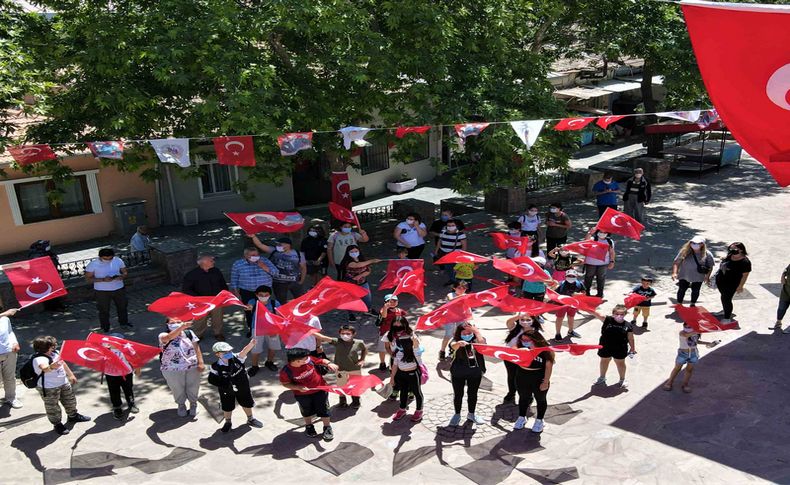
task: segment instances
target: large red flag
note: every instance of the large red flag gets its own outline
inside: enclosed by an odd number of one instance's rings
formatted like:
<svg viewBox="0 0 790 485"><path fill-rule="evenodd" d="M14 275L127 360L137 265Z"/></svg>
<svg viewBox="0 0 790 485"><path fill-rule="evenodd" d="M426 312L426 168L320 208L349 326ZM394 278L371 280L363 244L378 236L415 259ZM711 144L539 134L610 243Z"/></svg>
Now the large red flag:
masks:
<svg viewBox="0 0 790 485"><path fill-rule="evenodd" d="M513 236L503 233L493 232L488 234L491 236L496 247L501 250L511 249L510 248L518 250L522 254L526 254L530 248L532 243L530 237Z"/></svg>
<svg viewBox="0 0 790 485"><path fill-rule="evenodd" d="M599 230L614 234L622 235L636 240L640 240L642 230L644 230L644 225L627 215L610 207L608 207L601 217L596 226Z"/></svg>
<svg viewBox="0 0 790 485"><path fill-rule="evenodd" d="M562 344L560 345L551 345L547 347L542 347L534 349L539 351L548 350L556 352L567 352L575 356L583 355L587 351L592 350L596 350L602 348L602 345L571 344Z"/></svg>
<svg viewBox="0 0 790 485"><path fill-rule="evenodd" d="M509 295L509 286L505 285L486 290L466 294L460 297L469 307L474 308L489 305L496 306L505 298Z"/></svg>
<svg viewBox="0 0 790 485"><path fill-rule="evenodd" d="M256 163L254 155L254 149L253 138L250 136L225 136L212 139L219 164L223 165L242 166L254 167Z"/></svg>
<svg viewBox="0 0 790 485"><path fill-rule="evenodd" d="M554 129L560 131L573 131L582 129L592 122L597 119L594 117L577 117L573 118L564 118L554 126Z"/></svg>
<svg viewBox="0 0 790 485"><path fill-rule="evenodd" d="M19 165L27 165L44 161L57 159L57 156L48 144L38 144L36 145L26 145L10 147L8 148L8 152Z"/></svg>
<svg viewBox="0 0 790 485"><path fill-rule="evenodd" d="M419 318L415 328L417 330L428 330L451 323L456 323L471 320L472 314L466 302L461 297L448 302L436 309L423 315Z"/></svg>
<svg viewBox="0 0 790 485"><path fill-rule="evenodd" d="M90 333L85 341L97 345L109 345L121 352L133 368L141 368L148 362L159 355L161 351L160 348L125 339L97 333Z"/></svg>
<svg viewBox="0 0 790 485"><path fill-rule="evenodd" d="M260 302L256 302L255 318L254 325L254 333L256 337L278 335L287 347L291 347L303 339L320 331L320 330L300 321L289 321L281 316L273 313L269 312L265 305Z"/></svg>
<svg viewBox="0 0 790 485"><path fill-rule="evenodd" d="M551 300L566 306L590 313L595 312L597 307L603 303L603 299L599 297L587 296L581 293L570 296L568 295L561 295L552 290L547 288L546 292L546 296Z"/></svg>
<svg viewBox="0 0 790 485"><path fill-rule="evenodd" d="M26 261L13 263L2 266L13 287L17 300L22 308L47 300L65 295L67 293L63 283L52 261L48 256L44 256Z"/></svg>
<svg viewBox="0 0 790 485"><path fill-rule="evenodd" d="M674 307L676 311L685 324L686 324L697 332L701 333L739 329L739 325L737 321L725 324L721 323L715 316L708 312L705 308L700 306L692 307L686 307L677 303Z"/></svg>
<svg viewBox="0 0 790 485"><path fill-rule="evenodd" d="M424 266L424 260L420 259L396 259L394 260L389 260L388 263L385 274L378 286L379 290L387 289L396 287L403 277L405 273L418 269L422 269Z"/></svg>
<svg viewBox="0 0 790 485"><path fill-rule="evenodd" d="M699 68L708 93L719 115L743 149L764 165L781 186L790 185L790 99L788 92L790 85L790 58L786 47L790 44L790 6L683 1L681 5ZM723 37L720 32L728 32Z"/></svg>
<svg viewBox="0 0 790 485"><path fill-rule="evenodd" d="M511 275L521 279L533 282L542 282L551 279L542 268L529 257L526 256L512 259L507 259L495 258L492 265L497 269Z"/></svg>
<svg viewBox="0 0 790 485"><path fill-rule="evenodd" d="M253 235L261 232L284 233L288 233L296 231L302 228L304 224L304 218L297 212L251 212L247 213L225 213L225 215L240 227L247 235Z"/></svg>
<svg viewBox="0 0 790 485"><path fill-rule="evenodd" d="M445 264L468 263L482 263L489 262L490 258L483 257L476 254L461 250L454 250L434 262L435 265Z"/></svg>
<svg viewBox="0 0 790 485"><path fill-rule="evenodd" d="M627 116L621 115L611 115L607 116L602 116L597 119L596 124L601 128L605 130L612 124L626 117Z"/></svg>
<svg viewBox="0 0 790 485"><path fill-rule="evenodd" d="M631 293L624 298L624 305L628 308L632 308L647 300L647 297L635 293Z"/></svg>
<svg viewBox="0 0 790 485"><path fill-rule="evenodd" d="M162 314L170 318L183 321L187 321L206 317L213 309L231 306L238 306L245 307L246 305L242 302L232 293L226 290L223 290L215 296L193 296L178 292L172 292L168 295L158 299L148 306L148 311Z"/></svg>
<svg viewBox="0 0 790 485"><path fill-rule="evenodd" d="M334 218L342 222L350 223L358 226L360 225L357 217L355 213L351 210L338 204L333 202L329 202L328 207L330 212Z"/></svg>
<svg viewBox="0 0 790 485"><path fill-rule="evenodd" d="M366 289L354 284L335 281L328 277L324 277L319 283L303 295L277 308L278 313L290 321L306 322L313 316L317 316L331 310L338 309L366 312L368 307L360 299L369 293Z"/></svg>
<svg viewBox="0 0 790 485"><path fill-rule="evenodd" d="M560 305L556 305L526 298L519 298L511 295L507 295L500 301L493 305L505 312L514 313L518 312L527 313L533 315L538 315L544 313L557 311L563 307Z"/></svg>
<svg viewBox="0 0 790 485"><path fill-rule="evenodd" d="M406 134L412 133L423 134L430 130L431 126L401 126L396 129L395 136L398 138L403 138Z"/></svg>
<svg viewBox="0 0 790 485"><path fill-rule="evenodd" d="M413 295L416 297L420 304L424 304L425 273L423 268L419 268L406 272L393 292L394 295L398 295L402 293L408 293Z"/></svg>
<svg viewBox="0 0 790 485"><path fill-rule="evenodd" d="M336 385L328 386L321 386L308 389L315 390L322 390L345 396L359 397L368 390L383 384L380 378L372 374L366 375L350 375L347 384L341 387Z"/></svg>
<svg viewBox="0 0 790 485"><path fill-rule="evenodd" d="M518 348L513 348L505 346L501 346L478 344L474 344L474 350L480 354L506 361L522 366L528 366L539 353L535 351L535 349Z"/></svg>
<svg viewBox="0 0 790 485"><path fill-rule="evenodd" d="M484 281L496 287L503 286L519 286L519 283L516 281L503 281L492 278L488 278L481 276L473 276L473 278L479 280Z"/></svg>
<svg viewBox="0 0 790 485"><path fill-rule="evenodd" d="M331 193L331 201L336 204L341 206L349 210L353 207L348 174L347 172L332 172L331 177L331 182L332 186Z"/></svg>
<svg viewBox="0 0 790 485"><path fill-rule="evenodd" d="M599 241L585 240L564 245L561 249L587 256L600 260L604 260L609 249L609 244L605 241Z"/></svg>
<svg viewBox="0 0 790 485"><path fill-rule="evenodd" d="M64 361L90 368L111 376L125 376L132 372L132 368L118 356L108 349L100 345L80 340L64 340L60 352L60 358Z"/></svg>

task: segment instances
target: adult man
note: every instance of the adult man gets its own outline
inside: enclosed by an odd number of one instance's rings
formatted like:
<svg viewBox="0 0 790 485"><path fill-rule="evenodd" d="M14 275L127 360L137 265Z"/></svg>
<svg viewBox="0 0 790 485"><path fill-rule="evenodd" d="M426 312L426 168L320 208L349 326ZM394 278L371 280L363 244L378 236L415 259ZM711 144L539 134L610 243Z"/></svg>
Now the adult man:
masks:
<svg viewBox="0 0 790 485"><path fill-rule="evenodd" d="M243 303L255 298L255 290L262 285L271 286L273 281L272 276L278 274L279 270L275 267L273 263L267 259L262 259L257 248L252 247L244 249L243 258L236 261L232 266L230 284L230 289ZM245 312L246 320L248 328L247 338L251 337L252 319L252 310Z"/></svg>
<svg viewBox="0 0 790 485"><path fill-rule="evenodd" d="M294 299L306 293L303 286L307 271L306 261L303 253L293 249L293 244L291 239L287 237L282 237L276 240L276 246L272 247L262 243L254 234L251 240L260 250L269 255L270 259L279 272L273 275L273 289L276 300L283 304L287 303L289 292Z"/></svg>
<svg viewBox="0 0 790 485"><path fill-rule="evenodd" d="M593 193L596 197L596 202L598 209L599 217L605 212L606 208L611 208L617 211L617 196L620 190L619 184L613 180L612 174L607 172L604 175L602 180L593 185Z"/></svg>
<svg viewBox="0 0 790 485"><path fill-rule="evenodd" d="M197 258L197 267L187 273L184 277L182 284L182 293L194 296L216 296L220 291L228 289L225 278L220 270L215 267L215 259L213 255L203 254ZM207 323L210 319L215 340L224 341L223 326L223 311L222 307L217 307L207 315L194 321L192 329L200 339L207 328Z"/></svg>
<svg viewBox="0 0 790 485"><path fill-rule="evenodd" d="M627 181L625 190L623 194L624 206L624 212L628 215L644 225L644 206L650 202L652 195L651 183L644 177L644 172L642 168L634 169L633 177Z"/></svg>
<svg viewBox="0 0 790 485"><path fill-rule="evenodd" d="M359 232L353 232L351 223L345 222L340 225L339 229L330 235L327 242L327 255L329 266L334 265L337 272L337 280L340 281L344 280L340 264L345 256L346 248L350 245L356 245L360 243L365 243L369 241L369 235L359 226Z"/></svg>
<svg viewBox="0 0 790 485"><path fill-rule="evenodd" d="M8 309L0 314L0 376L2 379L4 390L4 403L10 405L13 409L18 409L22 407L22 403L16 397L16 382L15 375L16 371L17 355L20 349L19 344L12 327L10 317L15 315L20 309Z"/></svg>
<svg viewBox="0 0 790 485"><path fill-rule="evenodd" d="M115 256L113 249L109 248L102 248L98 254L99 258L91 261L85 269L85 277L88 282L92 283L95 291L100 324L103 331L107 333L110 329L110 322L109 318L111 301L115 304L119 324L123 327L132 328L128 320L128 302L125 290L124 281L128 273L124 262L119 258Z"/></svg>
<svg viewBox="0 0 790 485"><path fill-rule="evenodd" d="M465 226L461 220L453 217L453 212L449 209L442 210L442 211L439 219L434 220L429 229L429 234L434 237L434 242L438 247L439 243L440 235L450 221L454 222L457 228L459 233L461 233L465 230Z"/></svg>
<svg viewBox="0 0 790 485"><path fill-rule="evenodd" d="M135 234L131 237L130 242L130 250L133 252L139 252L146 251L150 249L151 241L149 234L150 232L147 226L142 225L137 227Z"/></svg>

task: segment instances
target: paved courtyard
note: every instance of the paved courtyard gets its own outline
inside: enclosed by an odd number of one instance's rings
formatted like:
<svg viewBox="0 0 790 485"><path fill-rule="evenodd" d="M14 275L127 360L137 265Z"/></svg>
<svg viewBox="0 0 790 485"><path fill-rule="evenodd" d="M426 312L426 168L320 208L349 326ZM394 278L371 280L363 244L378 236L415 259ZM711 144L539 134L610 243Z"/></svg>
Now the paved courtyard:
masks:
<svg viewBox="0 0 790 485"><path fill-rule="evenodd" d="M44 415L41 400L33 390L20 389L24 409L0 408L0 434L4 467L0 468L0 483L185 483L397 482L402 483L738 483L767 482L790 483L790 421L785 404L790 398L786 369L790 368L790 335L775 334L767 328L773 324L781 271L790 261L786 248L790 191L779 188L760 165L748 159L739 167L697 178L673 177L672 182L655 188L654 201L648 208L650 223L641 243L617 237L618 265L607 282L606 313L646 272L656 276L657 301L648 331L637 330L635 359L628 359L629 391L592 385L598 373L598 358L591 352L579 357L558 355L548 399L547 427L541 435L511 429L518 409L501 403L505 392L505 370L500 362L490 361L480 394L479 412L487 424L447 427L453 406L448 367L437 362L441 331L421 335L431 376L424 389L426 414L422 423L390 421L397 405L373 391L363 396L361 409L333 409L334 442L328 443L304 436L295 400L265 368L252 379L256 416L264 422L262 430L246 427L239 409L234 416L234 429L225 435L219 431L221 417L216 390L203 379L198 417L178 418L170 393L154 359L134 385L140 412L122 423L112 419L107 392L97 373L73 366L79 380L76 389L80 412L94 417L93 422L77 424L68 436L56 436ZM745 242L754 267L744 293L734 301L741 329L716 335L723 343L713 350L702 349L690 394L660 390L676 355L678 323L670 314L675 287L669 276L671 261L680 245L698 232L706 237L713 251L721 253L732 240ZM45 332L61 338L84 338L97 324L93 304L81 304L62 317L40 314L13 320L20 340L26 342ZM162 317L147 312L144 305L176 288L164 286L132 292L132 339L152 344L162 327ZM225 223L202 226L207 233L196 239L201 248L219 252L224 269L243 246ZM491 344L503 340L506 315L486 307L475 310L475 321ZM598 219L592 200L567 207L574 224L570 239L578 239ZM446 292L442 275L430 271L425 308L433 308ZM237 349L245 343L241 312L227 313L226 332ZM600 324L583 318L578 343L597 344ZM488 238L479 230L471 236L470 250L484 254L495 252ZM469 223L491 222L491 227L503 228L508 219L477 213L462 218ZM372 348L377 331L369 318L358 320L359 334ZM390 240L362 247L367 256L391 257ZM322 318L326 334L335 334L346 316L336 311ZM705 288L700 303L711 311L721 310L717 292ZM417 315L422 311L412 297L405 295L400 304ZM370 356L365 371L377 373L377 357ZM384 292L374 291L374 306L380 306ZM494 269L483 266L478 274L496 276ZM376 281L382 276L383 264L369 279ZM209 336L202 345L205 353L213 342ZM614 369L610 369L610 383L616 381Z"/></svg>

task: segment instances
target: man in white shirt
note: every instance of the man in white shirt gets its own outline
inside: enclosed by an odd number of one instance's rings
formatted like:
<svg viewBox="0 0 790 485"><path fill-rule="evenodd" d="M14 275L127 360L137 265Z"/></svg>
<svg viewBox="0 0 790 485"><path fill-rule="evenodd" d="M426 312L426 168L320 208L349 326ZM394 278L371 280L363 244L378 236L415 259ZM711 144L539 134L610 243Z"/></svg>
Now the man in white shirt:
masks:
<svg viewBox="0 0 790 485"><path fill-rule="evenodd" d="M140 252L145 251L149 249L151 244L151 240L149 236L149 230L147 226L143 225L137 227L135 234L131 237L130 242L130 250L133 252Z"/></svg>
<svg viewBox="0 0 790 485"><path fill-rule="evenodd" d="M99 258L90 262L85 270L86 280L94 286L101 328L105 332L110 331L110 308L111 302L115 303L119 324L123 327L132 328L128 320L128 300L125 292L124 281L128 273L123 261L114 255L114 251L109 248L104 248L99 251Z"/></svg>
<svg viewBox="0 0 790 485"><path fill-rule="evenodd" d="M20 309L10 309L0 313L0 374L2 377L5 398L4 403L10 405L13 409L18 409L22 407L22 403L16 398L16 381L15 376L17 360L17 355L20 348L9 318L17 313Z"/></svg>

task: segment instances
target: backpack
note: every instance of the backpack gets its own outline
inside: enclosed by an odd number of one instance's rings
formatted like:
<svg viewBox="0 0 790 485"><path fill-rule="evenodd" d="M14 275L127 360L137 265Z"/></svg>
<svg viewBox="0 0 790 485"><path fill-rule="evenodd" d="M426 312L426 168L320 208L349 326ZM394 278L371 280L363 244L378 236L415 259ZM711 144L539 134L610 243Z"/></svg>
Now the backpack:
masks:
<svg viewBox="0 0 790 485"><path fill-rule="evenodd" d="M49 363L52 364L52 358L46 354L40 353L34 353L23 365L20 370L20 379L25 387L32 389L37 387L39 380L44 379L44 373L36 374L33 362L37 357L46 357ZM42 384L42 390L43 388L43 382Z"/></svg>

